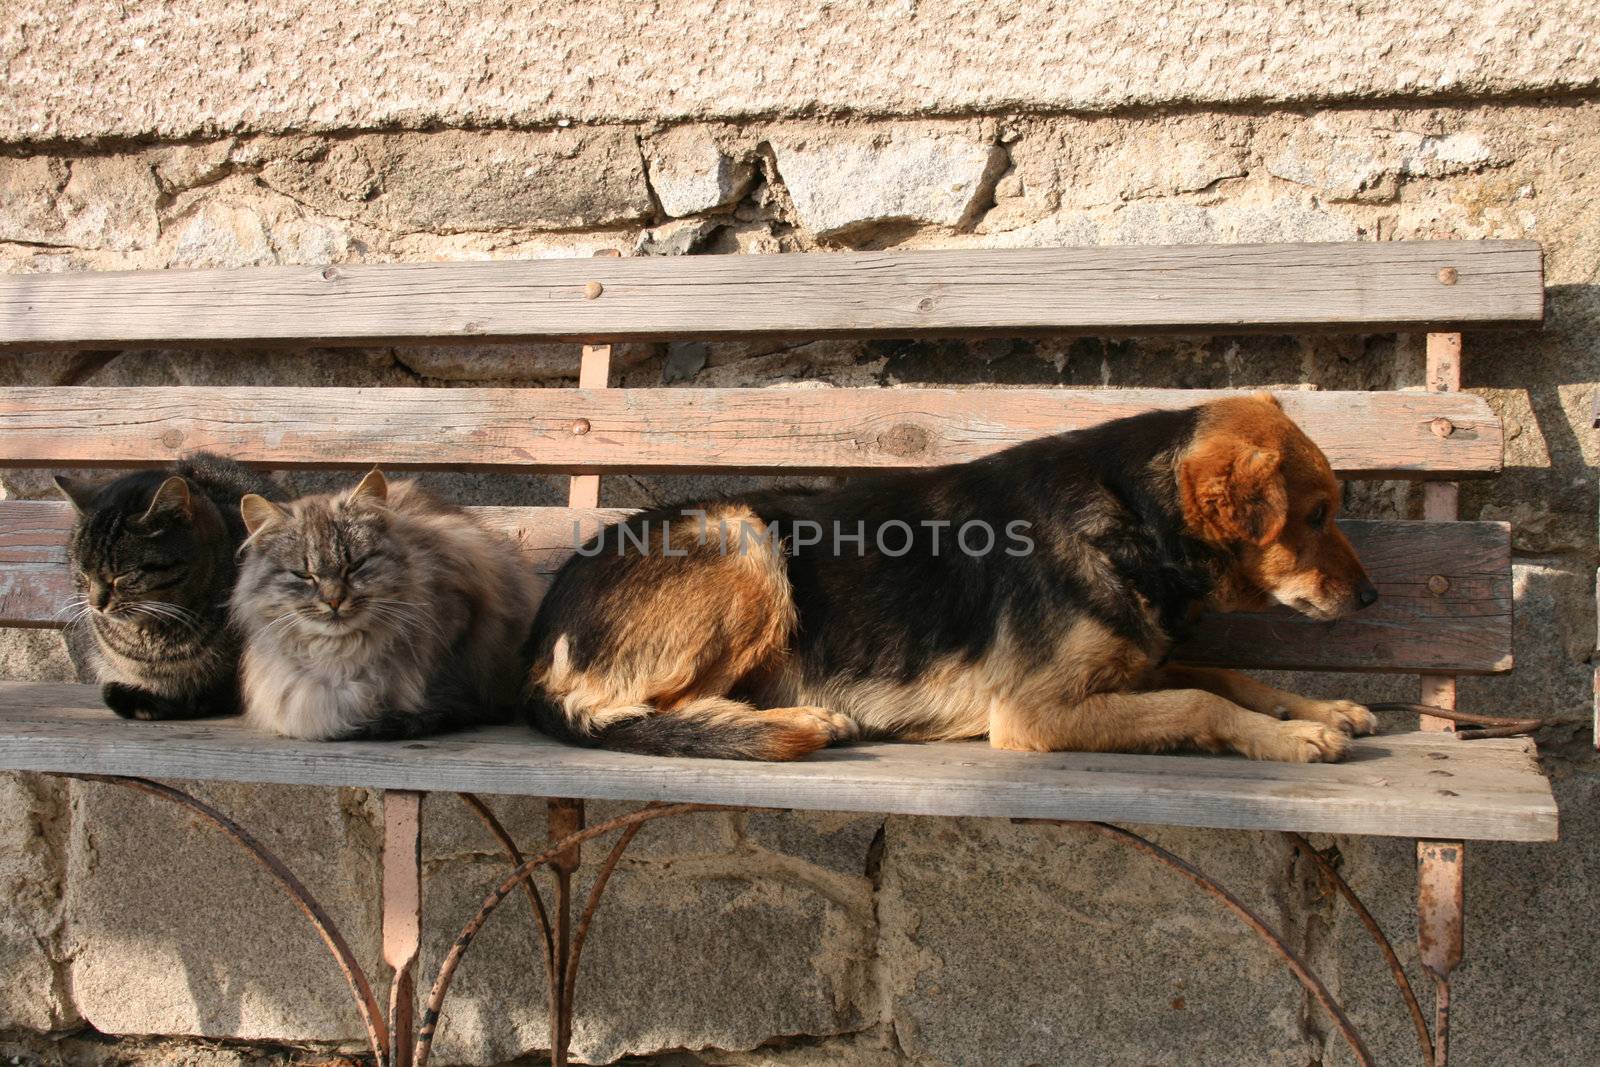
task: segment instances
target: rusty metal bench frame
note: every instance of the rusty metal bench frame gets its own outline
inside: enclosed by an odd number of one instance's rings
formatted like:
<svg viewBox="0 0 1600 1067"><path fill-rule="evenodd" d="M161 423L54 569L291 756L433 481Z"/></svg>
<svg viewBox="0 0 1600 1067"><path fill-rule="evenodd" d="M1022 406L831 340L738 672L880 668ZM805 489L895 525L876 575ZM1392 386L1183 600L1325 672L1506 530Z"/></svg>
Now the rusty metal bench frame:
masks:
<svg viewBox="0 0 1600 1067"><path fill-rule="evenodd" d="M1499 468L1500 424L1479 400L1460 395L1461 328L1538 325L1543 316L1540 250L1526 241L1026 250L374 266L0 277L0 348L185 345L568 340L582 343L578 390L139 390L136 425L102 426L107 411L128 409L128 389L0 389L0 466L139 466L207 446L263 466L548 471L573 475L565 516L490 508L551 571L570 542L567 521L596 521L600 471L775 470L845 473L965 459L1022 438L1147 407L1197 402L1203 394L1182 391L1018 392L972 416L973 400L996 391L607 391L612 342L726 337L1015 336L1024 334L1426 332L1426 393L1284 394L1341 470L1366 477L1438 478L1492 473ZM186 724L172 758L138 739L167 725L109 722L87 687L0 685L0 769L32 770L124 786L179 805L214 825L259 862L302 908L345 974L376 1060L382 1067L425 1067L456 966L490 913L519 889L527 896L545 956L553 1063L567 1063L581 953L607 881L645 823L699 811L821 806L796 778L737 793L766 803L713 803L717 789L670 776L626 790L612 785L548 800L548 841L519 844L462 775L444 766L452 744L424 745L433 761L371 774L309 770L321 759L283 742L259 772L206 762L240 742L239 727ZM1390 942L1330 861L1301 831L1401 833L1419 825L1385 811L1323 823L1273 797L1253 807L1227 795L1191 811L1094 801L1093 775L1155 759L1203 769L1198 757L1066 757L1032 766L1060 774L1037 798L942 809L867 782L848 810L1009 816L1023 822L1083 825L1145 854L1211 894L1276 951L1365 1065L1374 1060L1340 1003L1287 942L1237 898L1179 857L1107 819L1280 830L1373 935L1415 1028L1424 1062L1447 1064L1451 974L1462 958L1464 838L1553 840L1557 817L1528 742L1393 738L1388 756L1504 762L1522 790L1480 826L1445 800L1431 816L1448 834L1417 841L1419 948L1436 993L1433 1031ZM1478 523L1453 528L1453 552L1470 558L1449 578L1407 556L1390 575L1425 602L1405 641L1347 634L1341 643L1281 615L1215 619L1183 653L1194 662L1237 662L1248 647L1261 667L1417 670L1422 703L1453 710L1456 672L1510 669L1509 558L1503 525ZM387 1011L333 920L280 860L220 811L154 777L363 784L384 789L383 957L392 974ZM501 848L511 868L444 958L418 1013L416 976L421 924L421 798L429 790L456 791ZM0 625L53 625L66 578L61 543L71 517L56 504L4 501L0 506ZM571 884L585 843L617 834L578 912ZM638 811L586 828L583 799L627 795L651 801ZM1424 481L1424 519L1456 519L1456 485ZM1373 524L1373 543L1403 556L1427 541L1403 524ZM553 872L549 904L531 876L542 866ZM525 743L557 763L576 759L529 738ZM1391 435L1378 459L1369 437L1380 426ZM426 765L439 785L404 779ZM1446 719L1423 719L1423 730L1449 730ZM847 412L829 411L848 392Z"/></svg>

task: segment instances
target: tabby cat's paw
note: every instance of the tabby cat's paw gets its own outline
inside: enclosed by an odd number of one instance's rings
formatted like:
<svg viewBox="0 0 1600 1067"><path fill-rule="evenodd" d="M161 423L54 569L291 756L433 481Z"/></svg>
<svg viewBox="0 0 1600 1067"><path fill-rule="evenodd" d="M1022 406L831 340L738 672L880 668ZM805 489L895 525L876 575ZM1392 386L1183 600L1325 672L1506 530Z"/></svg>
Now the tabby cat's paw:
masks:
<svg viewBox="0 0 1600 1067"><path fill-rule="evenodd" d="M165 702L154 694L136 687L120 683L106 683L101 690L103 700L114 713L123 718L150 721L167 717L164 712Z"/></svg>

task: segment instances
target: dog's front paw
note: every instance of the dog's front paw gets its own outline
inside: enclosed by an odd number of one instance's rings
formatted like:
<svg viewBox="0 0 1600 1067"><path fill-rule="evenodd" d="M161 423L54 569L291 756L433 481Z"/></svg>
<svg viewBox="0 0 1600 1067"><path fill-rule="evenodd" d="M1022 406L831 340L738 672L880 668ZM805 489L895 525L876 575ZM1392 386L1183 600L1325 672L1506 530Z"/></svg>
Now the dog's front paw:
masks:
<svg viewBox="0 0 1600 1067"><path fill-rule="evenodd" d="M1349 749L1349 736L1342 729L1315 722L1293 722L1284 725L1290 734L1293 753L1287 759L1296 762L1335 762L1344 758Z"/></svg>
<svg viewBox="0 0 1600 1067"><path fill-rule="evenodd" d="M1259 729L1254 729L1235 746L1241 753L1253 759L1301 763L1334 762L1343 758L1348 751L1349 737L1343 730L1315 722L1301 721L1279 722L1263 719Z"/></svg>
<svg viewBox="0 0 1600 1067"><path fill-rule="evenodd" d="M1316 722L1358 736L1378 733L1378 722L1374 714L1365 706L1350 700L1321 700L1300 698L1285 707L1286 714L1289 719Z"/></svg>
<svg viewBox="0 0 1600 1067"><path fill-rule="evenodd" d="M150 721L165 718L164 702L154 694L130 685L112 682L102 686L101 692L103 701L114 713L123 718Z"/></svg>

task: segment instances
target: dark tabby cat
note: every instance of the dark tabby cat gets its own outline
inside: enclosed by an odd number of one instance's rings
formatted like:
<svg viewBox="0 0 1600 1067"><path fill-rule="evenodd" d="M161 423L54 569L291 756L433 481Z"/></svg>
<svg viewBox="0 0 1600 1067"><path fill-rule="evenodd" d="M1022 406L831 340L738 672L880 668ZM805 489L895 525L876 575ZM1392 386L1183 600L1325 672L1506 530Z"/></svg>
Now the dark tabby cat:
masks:
<svg viewBox="0 0 1600 1067"><path fill-rule="evenodd" d="M517 545L407 481L391 485L375 470L353 489L340 494L305 497L282 507L257 496L245 496L240 507L249 532L232 610L247 640L241 672L246 716L256 725L290 736L314 739L384 739L414 737L509 717L521 676L520 649L532 620L533 576Z"/></svg>
<svg viewBox="0 0 1600 1067"><path fill-rule="evenodd" d="M102 683L103 700L120 716L145 720L190 718L238 713L239 635L228 623L228 602L236 575L236 553L246 534L235 504L243 493L271 493L269 483L231 461L200 453L164 470L139 471L102 484L58 476L55 484L79 512L69 549L77 591L68 628L68 645L84 677Z"/></svg>

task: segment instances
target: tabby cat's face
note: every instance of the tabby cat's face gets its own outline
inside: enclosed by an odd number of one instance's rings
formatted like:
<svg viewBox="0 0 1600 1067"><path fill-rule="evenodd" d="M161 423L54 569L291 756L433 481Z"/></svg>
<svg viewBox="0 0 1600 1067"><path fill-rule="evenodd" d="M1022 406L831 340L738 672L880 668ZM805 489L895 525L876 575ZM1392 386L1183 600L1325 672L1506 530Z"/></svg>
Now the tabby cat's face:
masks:
<svg viewBox="0 0 1600 1067"><path fill-rule="evenodd" d="M392 535L387 510L379 503L363 498L311 497L277 508L248 541L235 601L238 608L257 624L310 635L331 636L363 630L401 628L417 610L410 601L406 548Z"/></svg>
<svg viewBox="0 0 1600 1067"><path fill-rule="evenodd" d="M74 479L58 479L58 486L80 512L69 546L75 586L81 600L78 610L103 620L141 626L164 621L194 620L194 612L215 602L216 554L229 551L220 519L203 499L191 497L183 479L140 474L97 487Z"/></svg>

